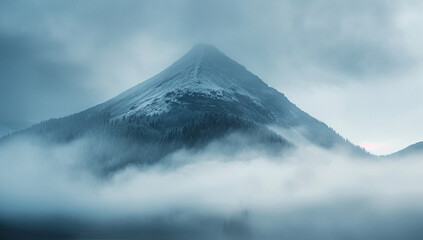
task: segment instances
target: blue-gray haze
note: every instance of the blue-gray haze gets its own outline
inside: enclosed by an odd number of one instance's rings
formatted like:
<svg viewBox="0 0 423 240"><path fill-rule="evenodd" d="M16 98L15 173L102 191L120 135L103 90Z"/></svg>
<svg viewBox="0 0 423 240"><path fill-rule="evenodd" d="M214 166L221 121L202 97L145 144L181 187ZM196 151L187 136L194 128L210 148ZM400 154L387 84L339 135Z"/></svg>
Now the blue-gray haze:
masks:
<svg viewBox="0 0 423 240"><path fill-rule="evenodd" d="M133 116L111 119L112 111L104 113L118 105L134 110L131 93L79 115L43 124L0 140L0 238L90 239L94 238L123 239L145 238L152 239L423 239L423 180L421 155L412 155L422 144L417 144L392 158L378 158L367 155L349 155L340 148L322 148L308 141L304 126L321 126L314 140L334 139L352 146L344 137L376 153L389 153L423 139L423 94L423 85L423 3L419 1L350 0L253 1L197 1L193 0L163 1L94 0L90 1L4 0L0 2L0 132L8 133L34 122L75 113L107 100L161 71L199 42L211 43L288 97L294 104L335 129L341 136L309 117L303 126L288 122L282 127L270 121L272 114L262 121L205 114L206 123L195 115L188 121L180 121L181 129L170 129L177 118L171 114L168 119ZM199 147L184 148L192 138L167 141L173 144L164 155L154 156L162 150L164 132L174 137L190 131L189 126L207 126L204 135L195 134L204 144ZM225 135L227 129L207 129L209 122L223 121L238 123L238 131ZM151 137L150 142L131 135L134 125L141 136ZM291 111L281 111L305 116L290 103L285 102ZM139 160L149 154L158 162L144 163ZM154 82L148 86L162 86L161 82ZM281 151L266 151L276 146ZM218 76L220 72L204 71ZM260 104L266 109L273 104ZM278 144L271 146L269 139Z"/></svg>

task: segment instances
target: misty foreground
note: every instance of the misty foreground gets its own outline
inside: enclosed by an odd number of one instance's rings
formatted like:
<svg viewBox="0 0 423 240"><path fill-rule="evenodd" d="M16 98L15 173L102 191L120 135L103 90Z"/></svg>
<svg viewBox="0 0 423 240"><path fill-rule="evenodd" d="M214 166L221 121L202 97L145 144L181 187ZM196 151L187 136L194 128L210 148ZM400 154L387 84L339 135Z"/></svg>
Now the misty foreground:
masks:
<svg viewBox="0 0 423 240"><path fill-rule="evenodd" d="M38 143L33 139L23 139L0 146L0 229L2 239L209 239L423 239L423 196L422 175L423 163L418 155L399 159L372 160L349 157L343 153L336 153L310 145L279 155L247 150L233 154L219 151L219 143L212 143L201 151L181 150L171 155L159 164L147 168L127 167L106 178L93 174L82 160L87 151L86 140L77 141L70 144L53 146Z"/></svg>

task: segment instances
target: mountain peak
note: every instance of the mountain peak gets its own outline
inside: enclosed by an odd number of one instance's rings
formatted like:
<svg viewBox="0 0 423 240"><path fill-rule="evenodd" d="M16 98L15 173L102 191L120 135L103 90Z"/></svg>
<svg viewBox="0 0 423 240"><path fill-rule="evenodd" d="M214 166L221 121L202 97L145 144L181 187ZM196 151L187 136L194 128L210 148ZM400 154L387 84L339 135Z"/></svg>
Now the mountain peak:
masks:
<svg viewBox="0 0 423 240"><path fill-rule="evenodd" d="M204 43L199 43L195 45L194 46L190 51L191 52L202 52L200 53L208 52L206 53L220 52L216 47L210 44Z"/></svg>
<svg viewBox="0 0 423 240"><path fill-rule="evenodd" d="M214 46L209 44L202 43L198 43L200 44L197 44L181 58L178 61L174 62L179 65L178 63L187 64L203 64L208 63L223 64L227 64L227 63L232 61L232 60Z"/></svg>
<svg viewBox="0 0 423 240"><path fill-rule="evenodd" d="M191 99L206 98L210 100L224 102L236 102L242 99L249 99L254 102L258 102L255 96L257 92L267 92L272 90L260 79L246 69L246 68L230 58L213 46L208 44L197 44L191 50L165 70L146 81L123 93L111 101L115 107L113 107L112 115L118 118L125 115L143 114L150 115L159 114L170 111L173 105L187 105L187 98Z"/></svg>

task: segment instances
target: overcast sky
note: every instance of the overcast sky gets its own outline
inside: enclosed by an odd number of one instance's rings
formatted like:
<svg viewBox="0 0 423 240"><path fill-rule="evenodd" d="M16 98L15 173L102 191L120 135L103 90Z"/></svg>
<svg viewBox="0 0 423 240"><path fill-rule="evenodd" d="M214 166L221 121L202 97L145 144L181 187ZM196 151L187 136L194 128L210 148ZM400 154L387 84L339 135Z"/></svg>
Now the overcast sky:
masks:
<svg viewBox="0 0 423 240"><path fill-rule="evenodd" d="M195 43L202 42L211 43L256 74L271 86L282 92L300 108L332 127L343 136L377 154L393 152L423 139L423 1L354 0L350 1L326 0L258 1L207 1L189 0L167 1L76 1L31 1L1 0L0 5L0 118L19 119L38 121L73 113L107 100L112 97L161 71L191 48Z"/></svg>

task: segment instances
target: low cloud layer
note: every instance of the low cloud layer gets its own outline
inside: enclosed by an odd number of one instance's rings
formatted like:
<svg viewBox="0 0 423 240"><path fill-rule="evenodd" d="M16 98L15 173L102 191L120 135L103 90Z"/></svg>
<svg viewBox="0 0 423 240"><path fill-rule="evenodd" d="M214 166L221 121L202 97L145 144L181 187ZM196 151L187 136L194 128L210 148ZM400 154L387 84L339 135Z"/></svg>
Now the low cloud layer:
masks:
<svg viewBox="0 0 423 240"><path fill-rule="evenodd" d="M270 238L287 237L299 239L335 239L347 235L354 239L373 238L395 239L400 236L412 239L422 235L421 224L423 217L423 189L421 185L423 164L418 157L397 160L351 159L340 153L331 153L309 146L281 156L264 157L253 152L243 152L235 155L219 154L211 147L201 152L180 151L167 158L163 163L147 168L128 167L107 178L93 176L82 160L86 152L84 139L68 145L52 146L39 143L38 139L24 139L0 147L0 207L1 223L27 228L60 230L72 237L115 236L155 236L162 233L162 238L197 236L205 239Z"/></svg>

